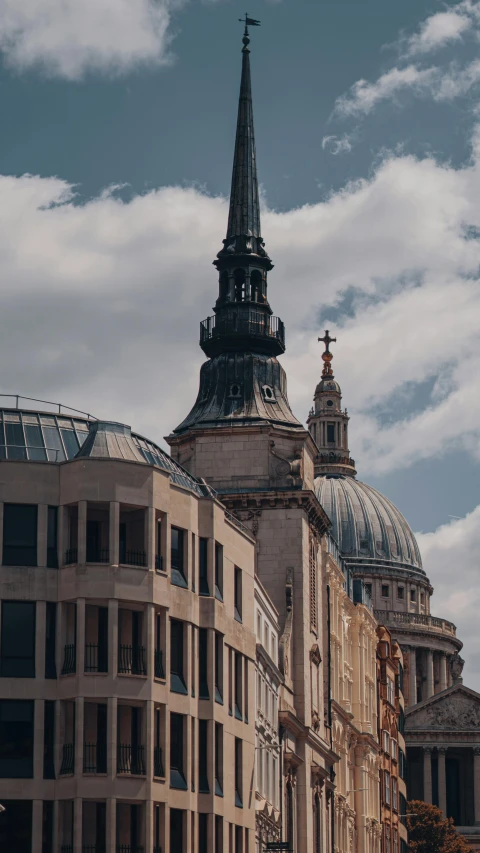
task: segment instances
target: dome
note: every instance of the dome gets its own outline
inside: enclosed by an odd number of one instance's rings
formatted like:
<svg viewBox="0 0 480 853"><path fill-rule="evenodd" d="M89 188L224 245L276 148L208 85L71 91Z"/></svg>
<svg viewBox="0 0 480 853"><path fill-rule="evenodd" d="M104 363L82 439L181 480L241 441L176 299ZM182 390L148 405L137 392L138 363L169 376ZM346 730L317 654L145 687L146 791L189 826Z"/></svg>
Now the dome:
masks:
<svg viewBox="0 0 480 853"><path fill-rule="evenodd" d="M326 475L315 478L315 491L319 501L332 522L332 535L336 540L344 557L354 569L356 565L360 571L370 567L383 567L405 569L423 574L420 552L414 535L406 520L396 507L384 496L372 487L349 476L333 476Z"/></svg>
<svg viewBox="0 0 480 853"><path fill-rule="evenodd" d="M320 382L316 387L315 394L316 395L320 393L329 392L341 394L341 390L339 384L332 378L322 378Z"/></svg>

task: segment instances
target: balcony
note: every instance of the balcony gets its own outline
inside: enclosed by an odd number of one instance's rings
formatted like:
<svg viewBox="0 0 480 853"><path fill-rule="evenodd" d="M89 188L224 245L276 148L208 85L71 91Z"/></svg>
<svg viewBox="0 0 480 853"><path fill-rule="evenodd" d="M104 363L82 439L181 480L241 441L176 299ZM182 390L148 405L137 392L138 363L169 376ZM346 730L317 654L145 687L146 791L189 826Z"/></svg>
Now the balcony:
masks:
<svg viewBox="0 0 480 853"><path fill-rule="evenodd" d="M68 548L65 553L64 565L72 565L78 562L78 548Z"/></svg>
<svg viewBox="0 0 480 853"><path fill-rule="evenodd" d="M159 649L155 649L155 655L154 659L155 673L154 671L155 678L161 679L165 679L165 672L163 662L163 651Z"/></svg>
<svg viewBox="0 0 480 853"><path fill-rule="evenodd" d="M236 306L235 309L227 310L216 316L209 317L200 323L200 344L207 355L211 356L230 346L236 349L244 343L247 347L251 343L254 338L256 349L277 355L285 351L285 335L284 324L278 317L272 316L265 310L257 310L244 306Z"/></svg>
<svg viewBox="0 0 480 853"><path fill-rule="evenodd" d="M61 673L63 675L74 674L76 671L76 646L72 643L64 646L64 658Z"/></svg>
<svg viewBox="0 0 480 853"><path fill-rule="evenodd" d="M106 774L107 770L106 750L105 745L96 743L90 744L84 743L83 771L85 773L100 774Z"/></svg>
<svg viewBox="0 0 480 853"><path fill-rule="evenodd" d="M89 673L94 672L106 673L108 671L107 650L104 646L93 643L87 643L85 646L85 672Z"/></svg>
<svg viewBox="0 0 480 853"><path fill-rule="evenodd" d="M158 553L155 557L155 569L160 572L163 571L163 556L159 554Z"/></svg>
<svg viewBox="0 0 480 853"><path fill-rule="evenodd" d="M145 775L144 746L133 746L129 744L119 744L117 750L117 774L140 775Z"/></svg>
<svg viewBox="0 0 480 853"><path fill-rule="evenodd" d="M86 561L89 563L97 563L108 564L110 561L110 554L109 549L102 549L97 547L87 546Z"/></svg>
<svg viewBox="0 0 480 853"><path fill-rule="evenodd" d="M400 626L404 626L408 630L417 630L421 631L426 629L436 634L447 635L452 638L456 638L456 626L447 620L429 615L413 613L402 613L393 611L381 610L374 610L375 617L380 624Z"/></svg>
<svg viewBox="0 0 480 853"><path fill-rule="evenodd" d="M139 675L145 676L147 673L145 661L145 648L141 646L135 646L119 644L118 665L118 671L120 674Z"/></svg>
<svg viewBox="0 0 480 853"><path fill-rule="evenodd" d="M62 751L62 761L60 771L60 775L72 775L74 771L75 752L73 743L63 744Z"/></svg>
<svg viewBox="0 0 480 853"><path fill-rule="evenodd" d="M82 845L82 853L106 853L106 849L105 845L99 845L93 844L95 845Z"/></svg>
<svg viewBox="0 0 480 853"><path fill-rule="evenodd" d="M117 845L116 849L116 853L144 853L144 847L136 845ZM157 848L161 852L161 848Z"/></svg>
<svg viewBox="0 0 480 853"><path fill-rule="evenodd" d="M163 757L162 748L159 746L154 746L154 777L164 777L165 775L163 761Z"/></svg>
<svg viewBox="0 0 480 853"><path fill-rule="evenodd" d="M120 563L124 565L128 565L138 567L146 567L147 563L146 558L146 552L142 550L127 550L121 547L120 550Z"/></svg>

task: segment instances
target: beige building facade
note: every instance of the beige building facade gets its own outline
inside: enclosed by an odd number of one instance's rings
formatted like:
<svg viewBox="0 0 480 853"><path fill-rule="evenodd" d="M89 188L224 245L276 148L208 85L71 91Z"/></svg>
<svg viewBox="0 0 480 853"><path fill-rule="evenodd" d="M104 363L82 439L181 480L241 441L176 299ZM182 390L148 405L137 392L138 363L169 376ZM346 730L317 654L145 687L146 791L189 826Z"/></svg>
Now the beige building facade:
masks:
<svg viewBox="0 0 480 853"><path fill-rule="evenodd" d="M256 646L254 615L254 542L250 533L228 514L209 489L173 463L165 453L124 426L20 410L2 412L0 424L10 438L9 424L16 424L15 437L1 462L0 513L0 607L0 801L6 808L0 828L0 849L28 853L168 853L209 853L212 849L248 853L254 849L255 806L250 787L255 763L255 692ZM46 459L53 443L64 456L82 441L75 457L59 462Z"/></svg>

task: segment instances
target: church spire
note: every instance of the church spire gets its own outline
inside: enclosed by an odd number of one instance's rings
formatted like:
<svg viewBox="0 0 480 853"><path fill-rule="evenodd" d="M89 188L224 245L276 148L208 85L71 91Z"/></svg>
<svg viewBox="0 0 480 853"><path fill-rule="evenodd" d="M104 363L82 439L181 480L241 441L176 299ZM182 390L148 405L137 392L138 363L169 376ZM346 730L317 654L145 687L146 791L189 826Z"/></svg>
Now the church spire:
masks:
<svg viewBox="0 0 480 853"><path fill-rule="evenodd" d="M322 355L323 367L321 380L315 389L314 406L310 412L307 421L308 428L318 447L318 453L315 460L315 475L355 476L355 461L349 456L348 441L348 425L349 417L346 409L342 411L342 397L340 385L335 381L332 366L333 355L330 349L330 344L336 342L336 338L330 337L329 330L325 330L325 335L317 340L325 344L325 349Z"/></svg>
<svg viewBox="0 0 480 853"><path fill-rule="evenodd" d="M227 237L227 242L236 238L260 238L261 233L260 220L260 213L256 159L251 83L249 37L248 24L258 25L260 23L246 16L242 55L242 69L233 167Z"/></svg>

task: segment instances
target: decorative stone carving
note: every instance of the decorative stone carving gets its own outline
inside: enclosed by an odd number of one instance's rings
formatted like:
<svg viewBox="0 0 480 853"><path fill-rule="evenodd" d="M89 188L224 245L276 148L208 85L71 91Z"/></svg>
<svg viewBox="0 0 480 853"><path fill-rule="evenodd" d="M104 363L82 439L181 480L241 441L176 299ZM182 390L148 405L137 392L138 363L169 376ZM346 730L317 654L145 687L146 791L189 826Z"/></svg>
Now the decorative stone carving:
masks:
<svg viewBox="0 0 480 853"><path fill-rule="evenodd" d="M441 704L435 705L426 709L427 716L432 727L444 729L477 729L480 725L480 706L463 697L453 697L450 699L445 699Z"/></svg>
<svg viewBox="0 0 480 853"><path fill-rule="evenodd" d="M318 644L314 643L310 651L310 659L315 665L319 666L322 660L320 650Z"/></svg>
<svg viewBox="0 0 480 853"><path fill-rule="evenodd" d="M286 574L286 583L285 587L286 603L286 616L284 629L279 642L279 661L280 669L286 679L289 678L289 657L291 641L293 617L293 587L294 571L293 567L287 567Z"/></svg>
<svg viewBox="0 0 480 853"><path fill-rule="evenodd" d="M462 683L462 674L465 662L461 657L458 652L450 657L449 663L452 676L454 683Z"/></svg>
<svg viewBox="0 0 480 853"><path fill-rule="evenodd" d="M313 710L312 713L312 727L315 732L318 732L320 728L320 719L318 714L317 711Z"/></svg>

